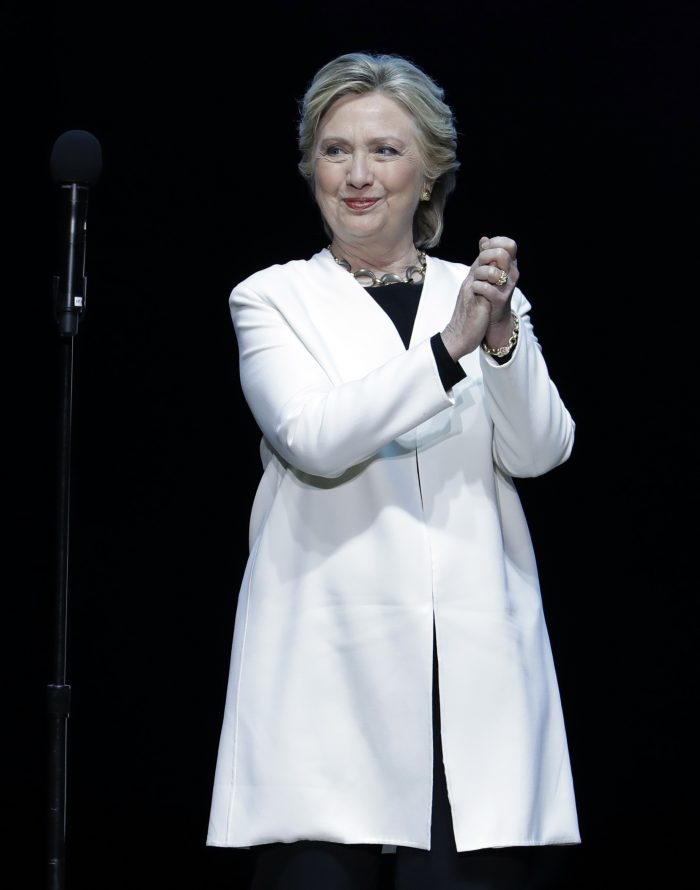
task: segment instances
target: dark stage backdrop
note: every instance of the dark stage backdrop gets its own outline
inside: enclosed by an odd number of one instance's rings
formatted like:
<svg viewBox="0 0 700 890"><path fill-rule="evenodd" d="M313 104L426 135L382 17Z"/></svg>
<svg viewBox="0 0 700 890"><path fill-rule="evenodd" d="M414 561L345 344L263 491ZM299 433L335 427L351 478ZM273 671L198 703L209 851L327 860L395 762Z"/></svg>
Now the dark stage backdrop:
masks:
<svg viewBox="0 0 700 890"><path fill-rule="evenodd" d="M315 69L341 51L364 50L405 53L441 82L458 118L462 167L438 255L470 263L480 234L506 233L519 241L521 280L551 372L577 422L577 443L571 461L544 477L520 483L539 558L545 607L559 675L579 803L583 845L572 852L567 887L617 890L666 875L657 886L678 886L693 838L696 788L695 572L697 476L695 364L697 329L696 199L698 47L690 2L272 3L236 6L204 2L188 5L133 3L4 3L2 14L4 276L6 443L5 681L11 695L4 728L4 868L27 890L44 887L47 753L45 705L55 588L59 351L51 304L51 277L58 269L57 188L50 182L48 160L55 138L70 128L88 129L101 141L105 166L88 199L88 304L75 343L68 668L73 697L68 733L67 890L158 887L218 890L247 886L248 853L205 848L209 802L223 706L237 590L246 555L248 514L258 477L258 436L239 390L236 347L226 301L233 284L262 266L310 255L326 244L319 219L296 169L296 104Z"/></svg>

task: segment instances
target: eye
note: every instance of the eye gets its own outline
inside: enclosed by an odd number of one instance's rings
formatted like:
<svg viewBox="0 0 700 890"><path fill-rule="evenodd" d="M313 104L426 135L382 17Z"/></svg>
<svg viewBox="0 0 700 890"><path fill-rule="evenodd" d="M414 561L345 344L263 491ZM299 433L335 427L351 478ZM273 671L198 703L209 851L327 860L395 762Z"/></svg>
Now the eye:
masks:
<svg viewBox="0 0 700 890"><path fill-rule="evenodd" d="M346 151L343 146L336 144L331 144L323 148L321 153L323 157L332 160L342 160L346 154Z"/></svg>
<svg viewBox="0 0 700 890"><path fill-rule="evenodd" d="M384 144L379 146L375 149L376 153L381 156L388 157L395 156L399 154L398 150L390 145Z"/></svg>

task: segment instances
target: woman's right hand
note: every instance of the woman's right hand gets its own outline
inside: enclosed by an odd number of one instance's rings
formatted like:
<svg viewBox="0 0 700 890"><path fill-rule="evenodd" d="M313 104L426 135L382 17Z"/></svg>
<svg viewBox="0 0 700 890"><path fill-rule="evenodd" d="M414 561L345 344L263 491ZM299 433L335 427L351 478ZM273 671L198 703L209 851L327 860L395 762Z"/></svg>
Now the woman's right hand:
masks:
<svg viewBox="0 0 700 890"><path fill-rule="evenodd" d="M512 333L511 302L512 294L519 276L517 264L517 245L512 239L501 236L490 238L484 237L480 238L478 255L460 288L451 320L441 334L445 346L455 361L478 348L485 339L492 346L498 341L506 342ZM506 280L502 285L498 283L505 272Z"/></svg>

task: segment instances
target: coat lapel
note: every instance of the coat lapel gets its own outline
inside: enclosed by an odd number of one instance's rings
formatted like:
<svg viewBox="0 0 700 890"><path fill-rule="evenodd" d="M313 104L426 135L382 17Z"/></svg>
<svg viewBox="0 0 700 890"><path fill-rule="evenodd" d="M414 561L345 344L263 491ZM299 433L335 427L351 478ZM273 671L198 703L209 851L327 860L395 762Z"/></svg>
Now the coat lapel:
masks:
<svg viewBox="0 0 700 890"><path fill-rule="evenodd" d="M348 273L337 265L328 250L324 250L312 257L308 264L314 287L301 296L305 303L312 291L313 314L318 340L313 351L325 367L336 372L339 380L359 379L406 350L393 322L365 289Z"/></svg>

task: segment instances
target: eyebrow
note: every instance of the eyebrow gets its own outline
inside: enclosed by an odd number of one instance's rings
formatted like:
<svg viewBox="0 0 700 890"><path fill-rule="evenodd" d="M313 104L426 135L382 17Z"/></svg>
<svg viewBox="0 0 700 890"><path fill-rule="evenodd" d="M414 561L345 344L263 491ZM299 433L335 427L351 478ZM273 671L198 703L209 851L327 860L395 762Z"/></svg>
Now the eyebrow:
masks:
<svg viewBox="0 0 700 890"><path fill-rule="evenodd" d="M386 136L377 137L370 139L368 145L378 145L390 143L394 143L401 147L407 146L403 139L395 135L384 135ZM349 145L350 141L343 137L327 136L318 143L320 148L329 144L336 144Z"/></svg>

